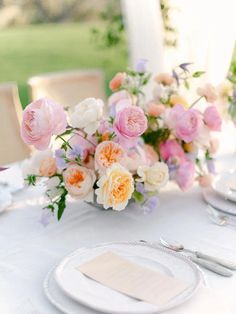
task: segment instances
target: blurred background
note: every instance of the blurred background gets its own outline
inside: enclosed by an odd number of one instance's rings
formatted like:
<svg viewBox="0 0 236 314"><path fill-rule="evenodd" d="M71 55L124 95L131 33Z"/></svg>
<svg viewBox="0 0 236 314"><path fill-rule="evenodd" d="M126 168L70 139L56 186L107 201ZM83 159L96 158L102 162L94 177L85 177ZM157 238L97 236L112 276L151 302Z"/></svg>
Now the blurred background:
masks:
<svg viewBox="0 0 236 314"><path fill-rule="evenodd" d="M131 2L135 5L134 1L104 0L20 0L16 1L10 0L0 0L0 82L15 81L18 85L20 98L23 108L28 103L30 98L27 86L27 80L33 76L45 73L74 69L103 69L105 77L105 93L109 96L108 82L116 72L125 70L128 64L128 50L132 52L132 48L127 36L124 22L128 20L128 26L132 29L130 21L132 17L127 14ZM178 20L174 17L182 9L178 7L178 1L162 0L157 2L161 16L161 26L164 30L161 36L165 46L168 50L166 54L176 51L181 43L181 37L177 26ZM236 76L236 54L235 49L229 66L229 70ZM137 32L139 37L143 37L144 42L148 31L142 34L142 29ZM156 58L162 59L161 52L156 52ZM143 1L140 10L145 8L144 4L149 1ZM174 61L179 60L174 57ZM182 60L187 62L192 60ZM146 16L147 20L151 18ZM152 33L156 36L156 32Z"/></svg>

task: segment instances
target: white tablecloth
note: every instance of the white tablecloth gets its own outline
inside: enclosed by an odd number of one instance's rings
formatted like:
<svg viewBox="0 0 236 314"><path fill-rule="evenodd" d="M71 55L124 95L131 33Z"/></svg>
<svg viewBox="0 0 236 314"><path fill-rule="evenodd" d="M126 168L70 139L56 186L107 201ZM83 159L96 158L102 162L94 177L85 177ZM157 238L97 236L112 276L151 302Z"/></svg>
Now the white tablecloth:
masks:
<svg viewBox="0 0 236 314"><path fill-rule="evenodd" d="M0 215L0 314L53 314L60 313L49 302L46 298L43 291L43 281L49 270L67 254L80 247L91 246L101 242L122 241L127 241L143 239L151 241L157 241L161 235L178 240L190 248L199 250L211 254L231 259L236 261L236 229L214 225L209 220L206 213L206 205L202 199L200 189L196 187L191 191L183 195L177 188L162 192L160 196L160 204L157 210L151 215L146 215L140 210L136 208L130 208L121 212L100 210L82 202L70 203L61 221L55 221L45 227L39 222L43 205L37 200L37 192L30 189L19 192L15 195L13 207L9 209ZM222 299L235 296L236 286L236 274L231 278L224 278L204 270L210 288L219 292ZM231 158L226 162L227 168L235 166L235 158ZM80 313L95 313L89 309L81 308ZM236 313L236 298L235 301L235 311L231 313ZM208 310L206 314L215 313Z"/></svg>

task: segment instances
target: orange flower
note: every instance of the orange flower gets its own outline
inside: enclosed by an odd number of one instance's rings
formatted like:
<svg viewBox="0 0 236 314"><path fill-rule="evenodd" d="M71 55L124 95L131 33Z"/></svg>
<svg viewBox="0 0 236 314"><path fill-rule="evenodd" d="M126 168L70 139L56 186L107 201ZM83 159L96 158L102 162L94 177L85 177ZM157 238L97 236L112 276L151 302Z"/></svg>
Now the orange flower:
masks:
<svg viewBox="0 0 236 314"><path fill-rule="evenodd" d="M110 80L109 86L112 91L115 91L119 89L123 83L126 77L126 73L125 73L120 72L116 74L111 81Z"/></svg>
<svg viewBox="0 0 236 314"><path fill-rule="evenodd" d="M104 141L99 144L96 149L95 154L95 165L96 169L104 170L105 169L111 166L112 164L123 161L125 156L125 153L122 147L117 143L110 141Z"/></svg>
<svg viewBox="0 0 236 314"><path fill-rule="evenodd" d="M93 171L84 167L76 165L71 165L64 171L63 176L65 184L65 186L67 190L71 196L80 198L81 199L85 199L88 201L92 201L93 199L93 185L96 179L96 177Z"/></svg>
<svg viewBox="0 0 236 314"><path fill-rule="evenodd" d="M162 73L158 74L155 78L155 80L156 82L165 86L169 86L173 84L174 80L174 78L168 73Z"/></svg>
<svg viewBox="0 0 236 314"><path fill-rule="evenodd" d="M54 175L57 171L56 162L54 158L52 157L48 157L44 159L41 162L39 169L39 173L41 176L50 177Z"/></svg>

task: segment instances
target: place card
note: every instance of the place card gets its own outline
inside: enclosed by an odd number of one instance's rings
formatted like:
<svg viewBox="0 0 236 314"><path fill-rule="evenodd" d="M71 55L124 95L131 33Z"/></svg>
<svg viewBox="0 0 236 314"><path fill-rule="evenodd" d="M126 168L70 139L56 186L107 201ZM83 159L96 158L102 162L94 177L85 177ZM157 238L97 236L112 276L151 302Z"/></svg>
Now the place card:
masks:
<svg viewBox="0 0 236 314"><path fill-rule="evenodd" d="M135 263L128 260L112 252L108 251L83 264L75 268L87 276L110 288L111 288L131 297L159 306L163 305L185 290L188 286L188 284L180 279L174 278Z"/></svg>

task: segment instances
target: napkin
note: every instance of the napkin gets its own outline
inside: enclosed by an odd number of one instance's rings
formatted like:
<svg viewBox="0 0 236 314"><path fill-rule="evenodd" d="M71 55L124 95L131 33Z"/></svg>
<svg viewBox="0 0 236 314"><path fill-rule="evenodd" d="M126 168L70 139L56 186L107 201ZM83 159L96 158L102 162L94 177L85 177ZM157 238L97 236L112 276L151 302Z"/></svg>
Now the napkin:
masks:
<svg viewBox="0 0 236 314"><path fill-rule="evenodd" d="M79 266L77 269L84 274L106 286L139 300L145 301L155 305L163 305L185 290L188 286L188 283L176 278L171 277L143 266L141 266L112 252L106 252Z"/></svg>

